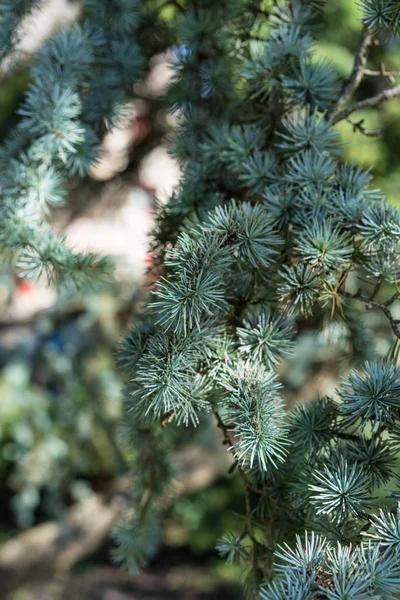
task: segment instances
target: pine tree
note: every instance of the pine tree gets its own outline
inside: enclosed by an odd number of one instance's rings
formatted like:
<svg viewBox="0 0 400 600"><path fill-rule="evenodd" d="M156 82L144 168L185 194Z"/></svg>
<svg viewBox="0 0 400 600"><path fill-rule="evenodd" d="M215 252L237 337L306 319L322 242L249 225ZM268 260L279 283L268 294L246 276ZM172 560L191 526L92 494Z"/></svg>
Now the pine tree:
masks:
<svg viewBox="0 0 400 600"><path fill-rule="evenodd" d="M329 64L315 56L314 43L322 1L314 0L219 0L170 0L177 16L173 57L175 77L165 101L180 119L172 150L184 172L178 188L166 205L159 205L152 247L157 280L144 312L135 315L135 324L121 345L120 360L128 374L123 434L134 455L131 515L115 532L115 558L134 570L145 564L158 548L159 526L174 483L173 447L183 427L217 427L243 483L244 514L236 529L218 541L218 552L229 561L244 564L247 595L269 600L393 598L400 586L400 495L397 468L400 416L399 324L392 309L399 297L400 212L371 187L371 174L341 160L341 145L333 125L346 120L362 135L372 134L350 116L361 108L377 106L400 94L400 86L390 87L366 99L356 97L376 36L385 41L399 32L400 8L395 0L359 0L364 26L349 79L343 84ZM81 282L102 272L106 263L100 257L74 254L45 221L46 212L63 201L70 178L85 175L96 157L104 128L120 119L120 105L145 68L145 52L136 45L145 4L134 0L86 1L83 22L57 35L42 50L32 70L32 83L19 112L21 119L0 150L2 171L0 237L2 249L26 275L46 273L51 280ZM283 401L278 367L295 351L299 327L321 328L328 319L341 323L354 357L366 340L358 319L363 306L386 316L396 342L387 358L352 365L334 397L322 397L289 409ZM17 22L36 2L1 2L5 56L12 49ZM387 501L376 511L376 495L384 490Z"/></svg>

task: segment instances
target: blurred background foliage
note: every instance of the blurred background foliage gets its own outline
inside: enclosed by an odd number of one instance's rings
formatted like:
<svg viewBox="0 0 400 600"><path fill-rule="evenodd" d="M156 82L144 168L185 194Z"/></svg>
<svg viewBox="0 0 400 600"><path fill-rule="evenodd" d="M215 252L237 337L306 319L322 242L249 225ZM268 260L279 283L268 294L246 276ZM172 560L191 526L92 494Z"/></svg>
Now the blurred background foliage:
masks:
<svg viewBox="0 0 400 600"><path fill-rule="evenodd" d="M1 521L21 527L27 527L46 518L58 517L70 502L84 497L104 479L108 479L121 472L123 460L122 451L117 442L117 425L120 418L121 404L120 382L115 363L115 350L123 325L121 313L128 301L121 286L112 286L99 296L93 295L85 298L68 295L59 297L55 305L30 319L13 324L6 320L0 323L0 482ZM29 284L24 284L22 293L29 295L31 291Z"/></svg>
<svg viewBox="0 0 400 600"><path fill-rule="evenodd" d="M118 340L129 325L132 309L139 300L142 280L129 277L108 285L96 293L83 296L67 293L59 295L50 308L16 321L0 317L0 536L5 541L19 530L52 518L62 518L63 512L74 502L102 489L106 483L124 472L126 453L118 438L117 429L122 407L121 378L116 362ZM165 526L162 551L157 561L202 564L212 587L215 581L238 581L237 567L222 564L214 550L217 539L235 523L235 515L243 511L241 485L237 477L224 473L214 486L182 497L171 507ZM346 121L337 126L344 143L344 158L371 169L376 187L381 187L391 202L400 204L400 98L377 108L356 113L354 120L364 119L364 126L370 130L383 130L378 137L363 136ZM300 332L296 353L291 362L283 365L282 375L288 401L309 400L319 394L332 392L340 375L346 368L346 339L339 324L330 322L318 337L306 328ZM354 0L335 0L327 4L320 30L317 53L332 62L344 79L350 73L361 27L359 10ZM16 110L30 81L29 64L9 77L1 76L0 97L0 142L17 121ZM122 176L134 182L142 159L161 142L170 129L161 102L157 98L147 111L154 135L146 138L130 159ZM363 334L358 341L359 361L387 354L387 325L376 313L363 315ZM163 10L163 25L150 21L144 25L143 35L153 27L159 28L148 47L150 54L156 54L174 42L169 28L174 22L176 11L170 6ZM368 67L378 71L385 54L385 69L400 72L400 45L392 40L374 48ZM0 275L0 296L4 306L11 306L16 295L31 294L30 284L17 282L13 273L2 271ZM369 96L383 88L385 77L370 77L359 87L357 98ZM87 181L80 184L91 190L90 198L100 196L104 185ZM195 439L193 430L182 433L182 444ZM162 0L152 0L148 6L155 8L163 4ZM216 444L209 439L199 439L204 446ZM71 198L71 214L77 208ZM199 588L205 589L203 579Z"/></svg>

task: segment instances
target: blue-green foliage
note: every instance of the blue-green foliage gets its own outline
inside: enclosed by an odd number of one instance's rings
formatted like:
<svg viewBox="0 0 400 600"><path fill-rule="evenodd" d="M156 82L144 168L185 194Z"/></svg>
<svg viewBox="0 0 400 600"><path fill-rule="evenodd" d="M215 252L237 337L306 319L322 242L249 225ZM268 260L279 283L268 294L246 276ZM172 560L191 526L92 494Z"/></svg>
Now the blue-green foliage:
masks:
<svg viewBox="0 0 400 600"><path fill-rule="evenodd" d="M400 570L399 555L389 551L381 544L366 540L358 547L345 546L339 543L330 543L313 533L305 536L304 543L298 536L296 546L293 550L288 546L282 547L276 554L277 559L276 570L280 579L261 590L261 600L274 600L286 598L293 600L316 598L320 597L329 600L351 598L356 600L379 599L395 600L400 580Z"/></svg>
<svg viewBox="0 0 400 600"><path fill-rule="evenodd" d="M153 426L138 428L132 427L131 419L126 418L121 426L122 438L127 448L136 453L136 458L133 465L134 469L134 480L131 491L130 498L132 509L127 511L119 525L115 528L114 535L117 543L113 551L113 557L116 562L123 562L133 572L143 567L159 548L160 542L160 526L159 517L169 498L171 489L171 483L176 474L170 459L170 450L171 442L158 428Z"/></svg>
<svg viewBox="0 0 400 600"><path fill-rule="evenodd" d="M398 33L400 25L400 8L398 2L395 0L360 0L359 4L364 13L363 20L366 26L370 28L375 28L380 32L382 32L387 35L390 32Z"/></svg>
<svg viewBox="0 0 400 600"><path fill-rule="evenodd" d="M98 308L88 295L84 305L77 293L60 300L54 308L40 315L30 324L24 327L3 327L0 337L0 379L1 401L0 438L2 505L2 524L10 517L5 505L8 498L17 524L21 527L31 527L40 518L63 518L72 498L77 499L90 493L91 483L96 473L106 474L119 469L123 461L114 438L121 407L120 382L112 355L114 345L109 321L106 326L108 334L105 335L104 323Z"/></svg>
<svg viewBox="0 0 400 600"><path fill-rule="evenodd" d="M72 282L79 285L99 278L107 267L107 260L93 255L84 256L71 251L63 239L55 236L44 223L52 208L63 204L68 190L68 181L75 176L84 177L99 157L101 140L106 128L118 123L133 84L141 76L144 66L142 52L133 39L139 23L140 1L102 0L98 2L86 2L83 21L61 31L49 40L40 50L31 69L31 83L18 113L20 120L0 149L1 181L0 237L2 253L9 255L25 275L38 276L44 271L50 280ZM18 20L23 12L39 2L1 2L0 16L12 26L14 16ZM6 39L2 46L7 51Z"/></svg>
<svg viewBox="0 0 400 600"><path fill-rule="evenodd" d="M282 401L276 371L294 350L298 326L311 316L313 328L327 315L342 322L356 355L364 335L345 302L359 301L382 310L398 333L388 303L378 300L382 284L396 282L400 244L400 213L370 187L371 175L356 165L341 163L341 145L330 121L342 87L331 65L314 59L313 40L315 10L321 3L302 1L268 3L221 1L217 6L206 0L190 3L177 24L178 49L174 52L175 76L168 98L179 117L179 125L172 151L181 163L183 175L179 186L167 204L160 207L152 245L162 276L155 285L142 322L129 334L121 354L130 375L126 401L127 421L133 428L154 426L167 438L175 424L198 424L202 413L214 413L235 467L243 475L247 511L236 532L229 531L218 543L218 551L229 561L248 565L247 588L252 599L263 581L262 599L392 598L400 583L397 507L372 516L376 492L396 483L400 390L400 371L392 361L372 361L343 380L335 397L322 397L287 411ZM396 2L361 2L366 25L376 26L371 16L381 3L394 14ZM367 282L365 290L349 292L348 282L358 271ZM122 526L119 551L118 558L123 559L127 532ZM159 506L155 500L153 514L159 516ZM133 553L140 565L148 550L140 557ZM392 506L399 492L392 491Z"/></svg>
<svg viewBox="0 0 400 600"><path fill-rule="evenodd" d="M341 145L332 125L343 87L334 69L314 55L314 19L324 2L312 0L218 0L172 2L178 14L172 60L175 74L166 99L179 122L172 150L182 169L180 185L165 205L160 205L152 242L157 278L147 306L121 346L121 362L127 369L124 432L134 450L132 512L115 533L115 557L135 570L154 554L158 545L158 528L174 475L169 453L179 425L192 426L215 419L244 486L245 512L236 532L228 532L217 545L226 560L246 565L249 597L300 599L391 598L400 585L398 489L396 467L400 420L400 372L392 360L373 360L344 378L335 397L323 397L290 410L284 407L278 374L281 363L294 351L298 328L317 328L329 317L346 329L350 355L356 355L367 336L346 303L360 303L383 312L394 334L400 339L399 324L390 311L397 295L382 300L382 285L397 283L400 248L400 213L370 186L371 176L356 165L341 163ZM85 175L98 154L102 134L107 124L117 123L126 93L140 74L144 63L134 41L141 5L135 0L87 1L82 23L60 33L43 48L32 71L32 83L19 111L20 121L0 151L1 180L1 244L27 274L45 271L55 280L98 272L103 266L96 257L74 255L42 222L44 214L63 202L70 177ZM360 0L360 16L374 32L395 34L399 27L399 3L388 0ZM373 501L384 490L391 504L374 517ZM359 290L350 287L358 275L362 284Z"/></svg>
<svg viewBox="0 0 400 600"><path fill-rule="evenodd" d="M19 30L21 19L32 13L34 9L38 7L40 0L2 0L0 4L0 58L2 59L9 55L13 51L21 33Z"/></svg>

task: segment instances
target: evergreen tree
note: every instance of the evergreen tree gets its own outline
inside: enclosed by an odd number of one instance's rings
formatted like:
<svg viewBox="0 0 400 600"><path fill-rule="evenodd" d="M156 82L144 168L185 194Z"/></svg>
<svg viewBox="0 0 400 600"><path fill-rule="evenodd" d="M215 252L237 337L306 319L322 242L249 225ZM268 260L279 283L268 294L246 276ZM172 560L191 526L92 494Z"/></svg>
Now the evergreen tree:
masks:
<svg viewBox="0 0 400 600"><path fill-rule="evenodd" d="M298 328L309 318L312 327L321 327L327 318L342 322L354 347L362 335L352 316L361 305L381 311L387 317L396 340L400 338L399 323L391 312L399 294L397 287L400 226L400 212L370 186L371 176L356 165L342 163L340 142L333 125L365 106L375 106L399 94L400 87L389 88L376 96L352 102L364 75L368 56L376 36L396 35L400 14L398 2L361 1L364 27L349 80L342 85L331 65L315 57L313 36L322 2L307 1L249 2L194 0L181 6L174 57L175 78L167 99L180 120L172 151L184 171L179 187L166 205L160 206L153 241L154 260L159 279L151 293L147 309L137 319L120 352L129 374L124 431L136 454L131 516L116 532L116 557L134 569L142 565L157 548L158 525L174 474L169 452L182 426L210 426L213 417L243 482L245 513L236 531L227 532L217 545L221 556L246 566L246 588L250 598L277 599L393 598L400 585L399 492L396 470L400 409L400 369L396 366L397 346L386 360L373 360L355 368L342 382L335 398L323 397L287 410L280 396L279 366L295 349ZM389 495L378 516L374 503L378 490ZM362 124L351 122L361 133L369 134ZM357 276L363 282L352 292Z"/></svg>
<svg viewBox="0 0 400 600"><path fill-rule="evenodd" d="M121 345L120 360L128 373L123 434L134 451L132 513L116 533L115 557L133 569L141 567L157 550L159 526L175 475L171 451L182 427L207 427L214 420L243 482L244 514L236 531L228 532L218 543L218 552L230 562L244 563L249 597L268 599L392 599L400 586L400 490L396 473L400 423L400 370L396 365L400 327L392 309L399 297L400 212L371 187L371 175L356 165L342 163L339 138L332 126L346 119L365 136L372 133L350 118L358 109L377 106L400 94L400 86L390 87L369 98L355 100L376 35L384 40L399 33L400 7L395 0L359 0L364 26L349 79L342 85L332 67L315 56L313 38L323 2L312 0L218 0L170 0L178 16L173 57L175 76L167 97L168 106L180 116L173 151L184 171L179 187L166 205L160 205L152 245L157 280L145 311L135 316L134 326ZM70 177L84 176L98 155L98 146L107 123L118 122L120 104L145 67L144 55L132 38L140 39L141 4L136 0L86 1L83 22L57 35L42 50L32 70L32 83L19 112L21 119L0 151L2 171L0 237L2 248L24 272L35 276L45 271L51 280L81 282L102 272L106 262L100 257L74 254L45 222L46 212L63 201ZM364 338L354 314L362 305L386 316L396 343L387 359L357 364L343 380L335 397L323 397L288 410L281 397L278 368L294 352L299 327L321 327L327 319L342 322L355 353ZM2 2L5 37L3 55L11 49L17 21L35 2ZM375 498L382 489L388 498L377 514Z"/></svg>

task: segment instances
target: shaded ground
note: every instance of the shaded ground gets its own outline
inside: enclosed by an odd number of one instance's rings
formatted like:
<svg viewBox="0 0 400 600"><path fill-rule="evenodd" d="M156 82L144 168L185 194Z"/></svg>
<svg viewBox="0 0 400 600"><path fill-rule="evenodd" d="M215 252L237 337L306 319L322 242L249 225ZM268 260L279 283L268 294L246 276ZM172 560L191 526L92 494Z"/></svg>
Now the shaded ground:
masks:
<svg viewBox="0 0 400 600"><path fill-rule="evenodd" d="M214 566L222 564L215 551L210 550L209 544L202 550L195 550L179 537L179 523L175 523L179 538L164 531L162 546L158 555L143 573L131 575L113 565L110 559L111 553L110 530L125 508L130 478L122 477L114 480L101 492L73 505L61 521L49 521L21 533L0 546L0 598L6 600L157 600L172 598L179 600L212 600L228 598L234 600L241 598L239 586L234 581L237 574L228 570L221 574ZM203 494L226 473L226 457L212 452L208 453L199 446L183 447L176 457L182 476L176 486L176 496L186 500ZM217 514L209 513L206 517L208 532L215 536L217 532L215 528L220 516L217 509ZM174 521L171 514L170 529ZM234 491L229 487L229 497ZM186 504L185 513L191 508Z"/></svg>
<svg viewBox="0 0 400 600"><path fill-rule="evenodd" d="M237 600L241 598L238 588L232 585L222 583L209 575L206 570L190 565L169 570L154 569L137 576L133 576L112 567L94 567L86 569L83 573L70 576L64 580L56 579L45 584L34 585L28 586L10 596L8 600L165 600Z"/></svg>

